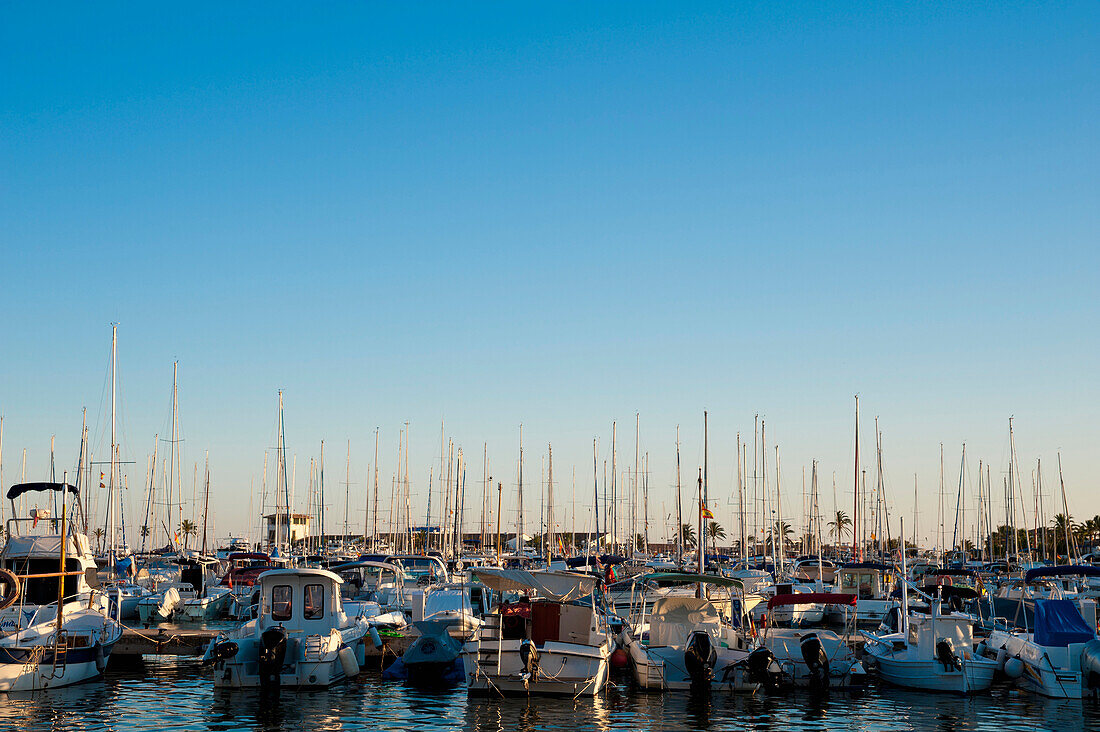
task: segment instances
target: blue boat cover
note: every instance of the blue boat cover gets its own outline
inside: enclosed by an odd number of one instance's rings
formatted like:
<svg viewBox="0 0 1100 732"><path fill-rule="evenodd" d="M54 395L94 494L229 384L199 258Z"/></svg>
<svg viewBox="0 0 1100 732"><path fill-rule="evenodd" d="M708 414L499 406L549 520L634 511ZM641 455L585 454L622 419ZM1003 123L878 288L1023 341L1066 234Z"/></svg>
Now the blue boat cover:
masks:
<svg viewBox="0 0 1100 732"><path fill-rule="evenodd" d="M1089 627L1072 601L1064 599L1057 600L1036 600L1034 640L1041 646L1064 647L1072 643L1087 642L1096 638L1096 631Z"/></svg>
<svg viewBox="0 0 1100 732"><path fill-rule="evenodd" d="M1081 576L1096 577L1100 576L1100 567L1096 567L1088 565L1063 565L1059 566L1050 566L1038 567L1027 570L1025 576L1025 580L1029 582L1037 578L1046 577L1069 576Z"/></svg>

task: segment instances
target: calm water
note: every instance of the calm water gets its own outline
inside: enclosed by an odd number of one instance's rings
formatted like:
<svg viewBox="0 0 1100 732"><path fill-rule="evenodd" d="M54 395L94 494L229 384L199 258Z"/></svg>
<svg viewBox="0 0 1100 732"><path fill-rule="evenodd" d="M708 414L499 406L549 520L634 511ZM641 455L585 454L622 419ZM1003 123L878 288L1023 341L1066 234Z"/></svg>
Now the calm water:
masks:
<svg viewBox="0 0 1100 732"><path fill-rule="evenodd" d="M468 730L475 731L594 730L847 730L1061 730L1100 729L1100 705L1092 701L1056 702L1002 689L990 695L969 699L872 688L859 697L839 693L820 699L804 693L778 697L715 695L708 700L687 694L645 695L631 690L625 680L596 699L468 699L464 689L429 693L382 681L376 673L364 673L356 681L319 692L283 692L278 698L255 692L214 691L209 673L191 661L148 661L144 671L109 671L104 680L45 693L0 696L0 730L88 730L197 731L264 730Z"/></svg>

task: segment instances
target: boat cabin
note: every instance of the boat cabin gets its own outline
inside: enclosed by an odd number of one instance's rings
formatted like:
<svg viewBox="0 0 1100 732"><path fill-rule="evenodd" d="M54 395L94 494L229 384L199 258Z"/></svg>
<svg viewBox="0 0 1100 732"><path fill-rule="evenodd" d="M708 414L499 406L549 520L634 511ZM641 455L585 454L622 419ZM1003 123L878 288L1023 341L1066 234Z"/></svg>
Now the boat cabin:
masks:
<svg viewBox="0 0 1100 732"><path fill-rule="evenodd" d="M837 580L836 589L837 593L856 595L858 599L865 600L885 598L889 591L892 583L892 568L887 565L865 562L846 565L837 571Z"/></svg>
<svg viewBox="0 0 1100 732"><path fill-rule="evenodd" d="M288 631L327 635L332 628L343 626L345 619L339 595L340 578L329 570L313 569L281 569L265 572L260 578L260 606L258 628L260 632L269 627L282 626Z"/></svg>
<svg viewBox="0 0 1100 732"><path fill-rule="evenodd" d="M56 603L58 599L58 576L33 576L57 574L59 570L61 548L60 519L49 519L44 521L16 518L7 521L7 541L0 556L0 566L21 577L21 604L35 606ZM75 601L79 594L89 592L92 585L98 585L98 574L86 535L68 532L65 545L65 560L64 595L66 603Z"/></svg>

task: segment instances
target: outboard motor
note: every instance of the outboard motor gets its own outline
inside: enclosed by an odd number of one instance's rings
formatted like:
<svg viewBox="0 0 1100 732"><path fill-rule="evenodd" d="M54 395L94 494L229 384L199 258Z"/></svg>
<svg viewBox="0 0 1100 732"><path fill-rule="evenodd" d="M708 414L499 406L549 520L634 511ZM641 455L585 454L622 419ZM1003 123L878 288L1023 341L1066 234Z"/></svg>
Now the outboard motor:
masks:
<svg viewBox="0 0 1100 732"><path fill-rule="evenodd" d="M261 687L276 686L280 685L280 676L287 649L287 632L281 625L265 630L261 635L261 641L258 656L259 660L258 666Z"/></svg>
<svg viewBox="0 0 1100 732"><path fill-rule="evenodd" d="M830 670L828 657L821 642L816 633L809 633L801 638L800 645L801 653L809 671L810 689L827 689L830 684Z"/></svg>
<svg viewBox="0 0 1100 732"><path fill-rule="evenodd" d="M713 675L713 670L717 660L717 654L709 635L702 631L695 631L689 637L684 654L685 666L693 685L709 685Z"/></svg>
<svg viewBox="0 0 1100 732"><path fill-rule="evenodd" d="M765 647L760 647L750 653L748 657L742 662L746 669L746 679L751 682L760 684L768 691L773 692L779 689L782 675L782 671L773 653Z"/></svg>
<svg viewBox="0 0 1100 732"><path fill-rule="evenodd" d="M898 633L901 627L902 608L898 607L893 607L884 617L881 624L881 630L890 633Z"/></svg>
<svg viewBox="0 0 1100 732"><path fill-rule="evenodd" d="M940 638L935 645L937 659L943 664L945 671L960 670L962 667L961 660L955 651L952 641L948 638Z"/></svg>
<svg viewBox="0 0 1100 732"><path fill-rule="evenodd" d="M525 681L529 679L537 681L539 668L538 661L538 651L536 646L533 641L529 639L524 639L520 645L519 652L524 671Z"/></svg>
<svg viewBox="0 0 1100 732"><path fill-rule="evenodd" d="M238 652L239 648L236 642L225 640L214 643L202 660L201 665L206 666L235 657Z"/></svg>
<svg viewBox="0 0 1100 732"><path fill-rule="evenodd" d="M1100 686L1100 640L1092 640L1086 643L1081 655L1081 669L1085 676L1084 680L1088 689L1095 693Z"/></svg>

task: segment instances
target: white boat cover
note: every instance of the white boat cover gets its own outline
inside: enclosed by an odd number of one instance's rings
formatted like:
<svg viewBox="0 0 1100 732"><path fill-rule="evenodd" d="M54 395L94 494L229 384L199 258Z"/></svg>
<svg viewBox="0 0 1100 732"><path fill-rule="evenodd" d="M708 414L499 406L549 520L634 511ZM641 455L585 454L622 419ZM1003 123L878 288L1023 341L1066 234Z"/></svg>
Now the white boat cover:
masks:
<svg viewBox="0 0 1100 732"><path fill-rule="evenodd" d="M49 535L13 536L9 537L3 552L4 557L37 557L46 558L59 556L61 545L61 535ZM87 539L81 535L75 538L71 534L66 546L66 553L69 558L85 554L87 550Z"/></svg>
<svg viewBox="0 0 1100 732"><path fill-rule="evenodd" d="M470 572L485 585L496 591L533 591L542 597L561 602L572 601L589 595L594 591L598 579L590 575L564 571L530 571L517 569L475 568Z"/></svg>

